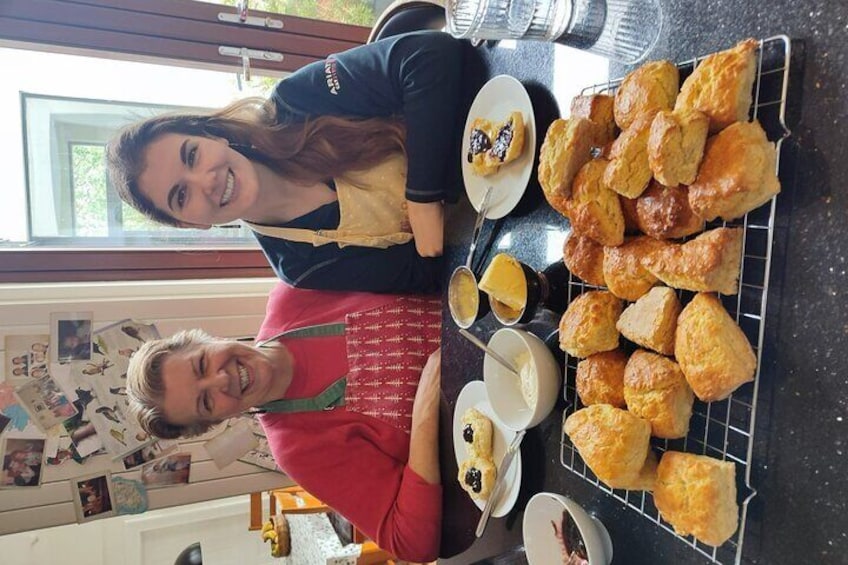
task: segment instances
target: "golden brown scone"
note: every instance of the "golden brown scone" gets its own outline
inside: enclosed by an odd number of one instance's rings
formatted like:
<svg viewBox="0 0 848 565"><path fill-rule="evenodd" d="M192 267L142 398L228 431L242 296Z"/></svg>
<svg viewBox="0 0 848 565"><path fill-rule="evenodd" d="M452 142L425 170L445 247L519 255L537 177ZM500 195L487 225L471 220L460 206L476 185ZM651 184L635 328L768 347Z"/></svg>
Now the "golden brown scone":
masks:
<svg viewBox="0 0 848 565"><path fill-rule="evenodd" d="M693 212L689 203L689 190L686 186L667 187L653 180L643 194L637 199L635 205L638 225L644 233L657 239L673 239L682 238L703 231L705 226L705 221Z"/></svg>
<svg viewBox="0 0 848 565"><path fill-rule="evenodd" d="M469 148L466 157L467 161L471 164L473 172L479 176L486 176L497 171L499 165L490 163L487 158L488 151L491 149L494 136L494 130L493 125L489 120L482 118L476 118L472 123L469 133Z"/></svg>
<svg viewBox="0 0 848 565"><path fill-rule="evenodd" d="M694 398L693 393L677 363L670 358L644 350L637 350L629 357L624 374L624 394L628 409L632 413L650 422L653 436L661 438L671 439L685 437L688 432Z"/></svg>
<svg viewBox="0 0 848 565"><path fill-rule="evenodd" d="M643 267L641 260L662 247L662 243L652 238L645 236L639 236L628 239L624 244L617 247L604 247L603 269L604 279L608 288L615 296L630 301L635 301L649 291L659 280L656 276Z"/></svg>
<svg viewBox="0 0 848 565"><path fill-rule="evenodd" d="M652 122L647 147L649 165L655 179L667 186L675 186L679 184L689 185L695 180L703 155L708 132L709 120L705 114L690 108L684 107L674 111L662 111L656 114Z"/></svg>
<svg viewBox="0 0 848 565"><path fill-rule="evenodd" d="M559 338L560 348L575 357L584 358L596 353L611 350L617 348L619 343L619 333L615 326L617 320L622 310L622 301L609 292L605 291L589 291L582 294L570 303L559 324Z"/></svg>
<svg viewBox="0 0 848 565"><path fill-rule="evenodd" d="M661 246L642 259L642 265L651 273L668 286L679 289L708 292L717 292L730 295L737 293L742 250L742 229L721 227L705 232L693 239L681 244L660 240Z"/></svg>
<svg viewBox="0 0 848 565"><path fill-rule="evenodd" d="M472 407L467 409L461 418L463 442L470 457L474 458L479 457L492 459L492 449L493 429L491 420L475 408Z"/></svg>
<svg viewBox="0 0 848 565"><path fill-rule="evenodd" d="M716 296L712 294L699 293L686 305L678 318L675 345L676 358L695 395L701 400L707 402L725 399L742 384L753 380L757 361L750 342Z"/></svg>
<svg viewBox="0 0 848 565"><path fill-rule="evenodd" d="M569 271L587 283L596 286L604 286L603 265L603 253L604 247L589 237L582 236L572 231L563 246L563 254L564 262Z"/></svg>
<svg viewBox="0 0 848 565"><path fill-rule="evenodd" d="M581 95L572 99L570 109L570 118L584 118L590 120L593 126L593 147L603 147L615 139L615 130L616 126L613 112L614 100L613 96L602 94L594 94L590 95Z"/></svg>
<svg viewBox="0 0 848 565"><path fill-rule="evenodd" d="M593 354L577 364L576 377L576 389L581 402L586 406L596 404L607 404L621 408L626 408L623 385L624 372L627 361L627 355L620 349Z"/></svg>
<svg viewBox="0 0 848 565"><path fill-rule="evenodd" d="M485 157L488 165L498 168L518 158L524 150L525 126L522 112L513 111L505 121L494 125L493 130L492 147L486 152Z"/></svg>
<svg viewBox="0 0 848 565"><path fill-rule="evenodd" d="M574 412L565 421L564 430L586 463L599 479L612 488L640 490L651 490L655 479L656 459L649 445L651 426L647 421L634 415L628 411L605 404L595 404Z"/></svg>
<svg viewBox="0 0 848 565"><path fill-rule="evenodd" d="M571 196L572 184L577 173L583 165L591 159L593 125L589 120L582 118L568 119L557 119L548 128L539 155L538 179L549 204L563 215L567 215L567 202Z"/></svg>
<svg viewBox="0 0 848 565"><path fill-rule="evenodd" d="M458 476L458 480L463 489L474 499L487 500L496 481L497 473L497 469L491 459L479 457L480 458L470 458L462 462L459 467Z"/></svg>
<svg viewBox="0 0 848 565"><path fill-rule="evenodd" d="M638 199L632 199L619 195L619 199L623 214L625 226L625 234L636 234L642 231L639 225L637 206Z"/></svg>
<svg viewBox="0 0 848 565"><path fill-rule="evenodd" d="M644 191L652 177L651 171L648 160L647 145L651 129L652 116L645 115L636 119L629 129L625 130L613 143L610 152L610 160L603 177L604 184L617 193L628 198L636 198Z"/></svg>
<svg viewBox="0 0 848 565"><path fill-rule="evenodd" d="M774 144L769 142L760 124L756 122L738 122L726 128L708 141L704 158L696 180L689 188L689 201L693 211L701 217L708 221L718 217L728 221L740 217L763 204L780 192L780 183L776 174L776 152Z"/></svg>
<svg viewBox="0 0 848 565"><path fill-rule="evenodd" d="M674 64L666 60L648 62L626 75L615 94L614 109L615 122L623 130L627 130L639 116L645 114L652 116L661 110L667 110L672 108L678 95L679 83L679 71Z"/></svg>
<svg viewBox="0 0 848 565"><path fill-rule="evenodd" d="M755 78L757 41L753 39L746 39L737 44L734 48L709 55L701 61L690 76L686 78L675 103L675 110L684 107L696 109L707 115L710 121L710 132L714 133L738 121L746 121L752 101L752 88Z"/></svg>
<svg viewBox="0 0 848 565"><path fill-rule="evenodd" d="M600 244L612 246L619 245L624 241L624 218L618 195L609 189L603 182L604 171L608 163L605 159L593 159L582 167L574 180L571 200L567 203L568 216L575 232L591 238Z"/></svg>
<svg viewBox="0 0 848 565"><path fill-rule="evenodd" d="M682 309L680 302L674 290L667 287L660 286L653 288L623 311L617 323L617 328L623 336L637 344L662 354L674 356L675 335L678 317Z"/></svg>
<svg viewBox="0 0 848 565"><path fill-rule="evenodd" d="M678 535L692 535L701 542L714 546L721 546L735 533L738 525L738 513L735 463L728 461L722 461L706 456L667 450L663 455L659 464L655 489L653 495L655 504L663 519L670 523Z"/></svg>

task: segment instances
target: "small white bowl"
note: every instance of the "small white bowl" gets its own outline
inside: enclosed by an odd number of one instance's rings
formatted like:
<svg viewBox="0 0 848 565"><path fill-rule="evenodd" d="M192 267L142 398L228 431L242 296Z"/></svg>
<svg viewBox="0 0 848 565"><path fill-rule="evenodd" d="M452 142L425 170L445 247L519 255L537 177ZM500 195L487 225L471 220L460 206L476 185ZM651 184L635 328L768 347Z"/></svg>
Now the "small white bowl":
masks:
<svg viewBox="0 0 848 565"><path fill-rule="evenodd" d="M523 430L537 425L549 415L555 405L562 381L561 370L555 358L543 341L529 332L512 328L502 328L494 333L487 345L515 366L517 370L521 369L517 360L525 352L529 352L530 378L536 392L535 406L530 406L522 393L520 380L487 354L484 358L483 374L488 398L494 412L507 428L517 431Z"/></svg>
<svg viewBox="0 0 848 565"><path fill-rule="evenodd" d="M568 515L576 526L586 552L585 557L590 565L609 565L612 560L613 551L611 539L606 529L601 522L589 514L579 505L567 497L552 493L542 492L533 496L526 506L523 519L523 538L527 560L530 565L546 565L562 562L562 549L555 532L553 524L561 528L564 515ZM569 552L580 546L573 536L567 536L571 540Z"/></svg>

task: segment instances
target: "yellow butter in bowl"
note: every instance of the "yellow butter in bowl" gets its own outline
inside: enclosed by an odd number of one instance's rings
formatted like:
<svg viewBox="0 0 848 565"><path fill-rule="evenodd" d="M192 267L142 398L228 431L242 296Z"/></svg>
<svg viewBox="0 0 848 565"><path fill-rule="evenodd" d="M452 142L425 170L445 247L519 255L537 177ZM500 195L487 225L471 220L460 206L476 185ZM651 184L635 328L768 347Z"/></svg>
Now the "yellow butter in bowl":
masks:
<svg viewBox="0 0 848 565"><path fill-rule="evenodd" d="M495 256L485 271L478 285L479 289L485 292L494 299L513 310L520 311L524 309L527 301L527 285L521 265L515 258L505 253L501 253Z"/></svg>

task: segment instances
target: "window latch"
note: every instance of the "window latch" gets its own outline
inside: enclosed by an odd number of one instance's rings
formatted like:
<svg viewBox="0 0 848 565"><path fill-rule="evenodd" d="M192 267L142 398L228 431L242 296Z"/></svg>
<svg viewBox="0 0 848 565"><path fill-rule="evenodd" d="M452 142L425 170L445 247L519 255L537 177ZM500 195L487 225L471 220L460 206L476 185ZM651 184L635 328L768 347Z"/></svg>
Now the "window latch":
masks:
<svg viewBox="0 0 848 565"><path fill-rule="evenodd" d="M231 46L218 46L219 55L237 57L241 59L241 72L237 74L238 89L242 91L242 78L248 83L251 79L251 67L250 63L251 59L256 59L265 61L282 62L285 56L281 53L270 51Z"/></svg>
<svg viewBox="0 0 848 565"><path fill-rule="evenodd" d="M230 13L220 12L217 17L219 21L244 25L274 29L282 29L284 24L282 19L276 19L269 17L250 16L248 13L248 0L240 0L236 7L236 13Z"/></svg>

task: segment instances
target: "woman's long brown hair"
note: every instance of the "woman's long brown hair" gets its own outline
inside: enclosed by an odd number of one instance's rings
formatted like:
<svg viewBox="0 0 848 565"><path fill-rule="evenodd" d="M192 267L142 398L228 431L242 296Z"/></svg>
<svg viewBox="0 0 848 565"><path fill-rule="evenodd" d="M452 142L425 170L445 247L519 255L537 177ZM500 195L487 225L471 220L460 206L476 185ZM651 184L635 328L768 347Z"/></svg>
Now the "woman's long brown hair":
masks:
<svg viewBox="0 0 848 565"><path fill-rule="evenodd" d="M321 116L300 121L277 123L276 109L272 101L261 98L246 98L209 114L172 113L160 115L126 127L108 144L106 156L110 180L122 199L146 216L160 223L176 226L179 221L158 208L138 189L138 178L150 164L145 161L147 146L161 135L172 133L187 135L224 138L236 149L252 160L259 162L295 183L307 185L333 178L340 178L351 172L370 168L380 163L392 154L404 151L405 128L400 120L388 118L352 118L332 116Z"/></svg>

